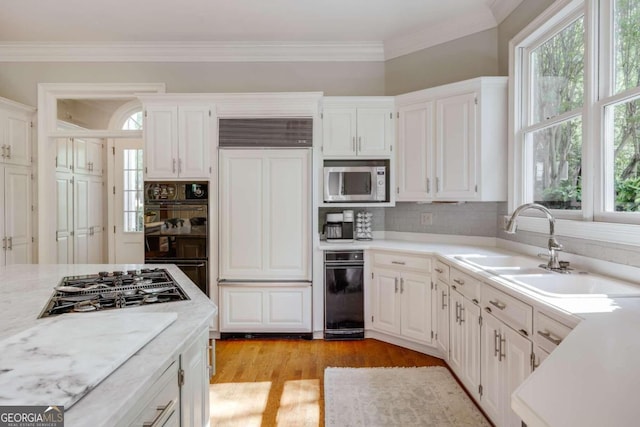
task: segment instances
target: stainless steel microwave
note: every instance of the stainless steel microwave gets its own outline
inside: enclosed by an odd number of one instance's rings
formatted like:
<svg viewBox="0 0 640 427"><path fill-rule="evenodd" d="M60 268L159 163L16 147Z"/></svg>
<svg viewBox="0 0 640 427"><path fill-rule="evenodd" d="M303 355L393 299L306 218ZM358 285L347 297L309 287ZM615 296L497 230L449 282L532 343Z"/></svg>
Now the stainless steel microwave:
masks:
<svg viewBox="0 0 640 427"><path fill-rule="evenodd" d="M387 166L324 166L324 202L383 202L387 201Z"/></svg>

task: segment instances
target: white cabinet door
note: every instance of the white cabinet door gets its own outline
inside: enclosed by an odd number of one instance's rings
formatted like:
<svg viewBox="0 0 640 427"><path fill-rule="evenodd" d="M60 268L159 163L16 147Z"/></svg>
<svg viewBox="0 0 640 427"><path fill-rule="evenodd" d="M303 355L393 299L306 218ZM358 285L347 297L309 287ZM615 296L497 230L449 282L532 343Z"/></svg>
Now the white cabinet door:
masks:
<svg viewBox="0 0 640 427"><path fill-rule="evenodd" d="M74 177L74 232L73 230L74 263L79 264L85 264L89 262L89 249L90 227L89 214L90 216L90 176L77 174Z"/></svg>
<svg viewBox="0 0 640 427"><path fill-rule="evenodd" d="M393 119L392 110L388 109L372 108L357 108L357 154L364 156L385 156L390 154L391 148L391 142L393 138Z"/></svg>
<svg viewBox="0 0 640 427"><path fill-rule="evenodd" d="M481 402L482 408L492 421L500 426L504 409L503 386L502 387L504 373L502 361L504 357L501 348L502 339L501 334L501 322L489 313L484 313L483 318L481 348L482 349L481 360L481 370L482 386L483 390L481 398Z"/></svg>
<svg viewBox="0 0 640 427"><path fill-rule="evenodd" d="M56 141L57 148L56 155L56 172L70 173L73 172L74 151L73 148L73 139L69 138L57 138Z"/></svg>
<svg viewBox="0 0 640 427"><path fill-rule="evenodd" d="M476 92L439 99L436 102L436 126L437 130L436 143L436 197L440 199L448 199L457 200L474 198L476 191L476 132Z"/></svg>
<svg viewBox="0 0 640 427"><path fill-rule="evenodd" d="M220 332L311 332L311 285L302 283L298 286L294 285L279 286L275 284L267 286L227 285L220 286Z"/></svg>
<svg viewBox="0 0 640 427"><path fill-rule="evenodd" d="M73 188L72 179L73 175L68 173L56 173L56 237L57 259L57 264L72 264L74 255L73 250L73 212L74 208L73 201Z"/></svg>
<svg viewBox="0 0 640 427"><path fill-rule="evenodd" d="M220 217L221 225L220 278L230 280L273 279L310 280L310 214L311 206L310 195L309 150L220 150Z"/></svg>
<svg viewBox="0 0 640 427"><path fill-rule="evenodd" d="M312 330L311 323L311 286L307 284L299 287L286 287L270 288L266 290L265 305L266 303L264 326L268 331L309 332Z"/></svg>
<svg viewBox="0 0 640 427"><path fill-rule="evenodd" d="M208 425L209 421L208 417L209 411L209 395L207 351L208 347L208 334L203 334L195 340L193 344L180 354L180 366L184 373L184 382L181 389L180 396L180 417L182 426L203 426Z"/></svg>
<svg viewBox="0 0 640 427"><path fill-rule="evenodd" d="M450 295L450 303L451 307L450 312L450 339L449 364L458 377L461 378L463 374L464 341L463 330L460 320L460 311L463 305L464 297L458 292L454 290L451 290Z"/></svg>
<svg viewBox="0 0 640 427"><path fill-rule="evenodd" d="M442 352L445 358L448 359L449 351L450 330L449 305L449 286L442 281L438 280L435 286L434 298L435 302L434 306L436 311L436 338L438 347Z"/></svg>
<svg viewBox="0 0 640 427"><path fill-rule="evenodd" d="M430 276L402 272L400 279L401 313L401 335L415 340L425 344L431 344L432 340L431 301L431 286Z"/></svg>
<svg viewBox="0 0 640 427"><path fill-rule="evenodd" d="M433 152L433 102L418 104L399 108L399 121L398 162L397 174L398 180L397 201L428 201L431 197L431 176Z"/></svg>
<svg viewBox="0 0 640 427"><path fill-rule="evenodd" d="M31 174L30 169L23 167L19 167L7 166L4 172L4 199L5 227L4 234L7 238L6 265L18 264L25 264L31 262L32 245L31 238Z"/></svg>
<svg viewBox="0 0 640 427"><path fill-rule="evenodd" d="M87 142L87 156L89 163L89 173L93 175L99 176L103 176L104 146L100 139L88 139Z"/></svg>
<svg viewBox="0 0 640 427"><path fill-rule="evenodd" d="M75 173L86 174L90 174L89 146L89 140L82 138L72 138L73 160L72 169Z"/></svg>
<svg viewBox="0 0 640 427"><path fill-rule="evenodd" d="M510 427L521 427L522 421L511 408L511 396L517 387L519 387L531 373L531 363L532 345L531 341L514 330L506 326L503 326L503 351L504 355L503 362L505 372L504 377L504 388L503 392L505 424L504 425Z"/></svg>
<svg viewBox="0 0 640 427"><path fill-rule="evenodd" d="M464 346L463 357L463 372L462 381L467 387L470 394L479 400L480 372L480 307L465 299L461 314L461 318L463 333L463 342Z"/></svg>
<svg viewBox="0 0 640 427"><path fill-rule="evenodd" d="M144 133L145 139L145 177L148 179L161 179L174 178L178 177L178 109L176 105L158 106L153 105L146 108L145 113Z"/></svg>
<svg viewBox="0 0 640 427"><path fill-rule="evenodd" d="M352 108L326 108L323 112L323 154L326 156L354 156L357 152L357 116L356 109Z"/></svg>
<svg viewBox="0 0 640 427"><path fill-rule="evenodd" d="M209 106L187 105L178 107L178 173L181 178L207 178L210 174L210 149L211 141L210 120L211 110Z"/></svg>
<svg viewBox="0 0 640 427"><path fill-rule="evenodd" d="M391 270L379 269L373 270L372 311L373 319L372 324L373 328L382 332L386 332L394 334L400 334L400 318L401 302L398 296L399 286L399 276L397 272Z"/></svg>
<svg viewBox="0 0 640 427"><path fill-rule="evenodd" d="M16 165L31 166L31 116L17 112L7 112L3 121L5 126L3 152L4 162Z"/></svg>

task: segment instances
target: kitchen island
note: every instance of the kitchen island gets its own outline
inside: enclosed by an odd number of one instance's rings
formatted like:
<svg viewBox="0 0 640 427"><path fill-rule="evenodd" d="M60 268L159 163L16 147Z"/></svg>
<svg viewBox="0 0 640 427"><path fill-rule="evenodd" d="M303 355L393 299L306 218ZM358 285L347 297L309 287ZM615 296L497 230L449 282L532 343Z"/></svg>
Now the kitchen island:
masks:
<svg viewBox="0 0 640 427"><path fill-rule="evenodd" d="M176 393L173 414L166 417L191 425L197 425L209 417L208 399L207 352L209 327L218 309L206 295L201 292L181 270L171 265L157 266L166 268L189 298L188 300L138 306L103 311L100 315L121 316L133 319L146 317L153 319L164 319L168 326L161 325L155 338L145 337L139 349L97 385L88 384L87 389L75 404L65 411L66 426L106 426L127 425L145 415L143 421L151 421L156 417L157 405L153 398L161 391L158 379L175 370L176 376L166 383L173 385L178 384L180 374L182 390ZM92 274L102 271L124 271L143 268L143 265L14 265L0 269L0 343L11 341L12 337L31 331L49 327L60 318L66 317L65 323L85 333L92 323L82 319L85 313L69 313L52 318L38 319L40 313L63 277ZM96 332L95 340L88 338L84 344L86 348L108 339L114 348L125 343L125 337L111 331L107 335ZM0 389L0 395L12 391ZM24 405L33 404L25 400Z"/></svg>

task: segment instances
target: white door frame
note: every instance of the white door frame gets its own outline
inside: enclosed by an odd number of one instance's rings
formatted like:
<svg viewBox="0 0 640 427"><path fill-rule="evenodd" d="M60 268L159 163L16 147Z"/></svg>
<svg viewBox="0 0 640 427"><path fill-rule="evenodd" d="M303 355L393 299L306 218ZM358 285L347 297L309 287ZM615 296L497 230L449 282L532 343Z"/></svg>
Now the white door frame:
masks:
<svg viewBox="0 0 640 427"><path fill-rule="evenodd" d="M142 131L126 131L113 129L95 130L57 131L57 99L107 99L137 100L137 94L164 93L166 89L164 83L134 83L130 84L112 83L39 83L38 91L37 150L33 160L37 166L34 171L37 176L37 223L39 232L37 238L37 259L39 263L56 263L56 250L55 233L48 232L55 229L55 212L52 208L55 203L55 167L56 145L51 143L56 137L131 138L142 138ZM112 174L107 171L107 182Z"/></svg>

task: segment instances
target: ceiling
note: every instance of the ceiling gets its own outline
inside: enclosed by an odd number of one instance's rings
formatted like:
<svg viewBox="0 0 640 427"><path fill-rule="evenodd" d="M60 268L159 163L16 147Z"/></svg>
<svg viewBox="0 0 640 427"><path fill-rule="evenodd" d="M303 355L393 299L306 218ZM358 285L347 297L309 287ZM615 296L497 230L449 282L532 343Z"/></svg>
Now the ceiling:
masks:
<svg viewBox="0 0 640 427"><path fill-rule="evenodd" d="M352 49L377 47L382 50L382 59L387 59L497 26L522 0L224 0L120 0L98 1L76 0L20 0L16 1L3 1L0 16L0 56L22 49L46 48L99 46L134 47L172 46L209 48L214 45L218 50L226 46L260 46L268 48L287 46L337 48L348 46Z"/></svg>

